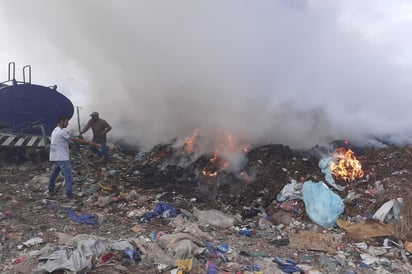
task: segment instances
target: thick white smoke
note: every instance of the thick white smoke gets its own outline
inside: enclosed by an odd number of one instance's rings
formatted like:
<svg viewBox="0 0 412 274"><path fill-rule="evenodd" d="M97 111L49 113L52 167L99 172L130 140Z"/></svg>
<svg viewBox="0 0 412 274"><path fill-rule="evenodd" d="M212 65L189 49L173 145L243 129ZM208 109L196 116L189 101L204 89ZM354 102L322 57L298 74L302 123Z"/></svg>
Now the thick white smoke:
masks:
<svg viewBox="0 0 412 274"><path fill-rule="evenodd" d="M407 34L412 21L410 17L412 6L403 1L351 1L293 1L247 1L229 0L193 1L187 0L165 1L98 1L43 0L31 1L14 0L0 2L0 27L3 39L0 48L0 72L6 76L7 61L15 61L20 65L32 64L34 82L39 80L49 84L56 84L81 110L83 124L91 111L98 111L113 127L110 137L124 138L147 149L156 144L189 135L197 128L202 138L219 139L230 131L236 139L246 143L271 142L287 144L296 147L305 147L338 138L360 140L370 134L407 134L412 123L411 108L411 40Z"/></svg>

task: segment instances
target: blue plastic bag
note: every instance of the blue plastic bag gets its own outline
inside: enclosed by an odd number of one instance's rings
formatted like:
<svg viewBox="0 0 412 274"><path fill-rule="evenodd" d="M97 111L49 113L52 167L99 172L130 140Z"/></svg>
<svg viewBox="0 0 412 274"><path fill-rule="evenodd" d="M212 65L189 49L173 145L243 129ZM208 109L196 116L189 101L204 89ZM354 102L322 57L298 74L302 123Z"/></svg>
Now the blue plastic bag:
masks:
<svg viewBox="0 0 412 274"><path fill-rule="evenodd" d="M218 272L217 268L215 263L211 261L208 261L206 264L206 273L209 274L217 274Z"/></svg>
<svg viewBox="0 0 412 274"><path fill-rule="evenodd" d="M335 224L339 216L343 213L344 209L344 204L341 198L337 194L330 190L326 184L322 181L315 183L311 181L306 181L303 185L302 192L303 196L303 200L305 204L306 212L310 219L317 224L324 227L333 227Z"/></svg>
<svg viewBox="0 0 412 274"><path fill-rule="evenodd" d="M169 218L176 217L176 209L168 204L164 202L159 202L156 206L154 210L150 212L147 212L142 218L142 222L146 222L151 219L157 217Z"/></svg>
<svg viewBox="0 0 412 274"><path fill-rule="evenodd" d="M279 268L283 271L281 272L290 273L295 273L300 272L298 273L303 274L305 273L304 270L297 266L297 263L292 260L288 259L284 259L279 257L275 257L273 260L273 262L277 263Z"/></svg>
<svg viewBox="0 0 412 274"><path fill-rule="evenodd" d="M68 215L70 220L85 224L92 225L98 225L98 223L97 216L93 214L87 214L83 213L78 215L75 213L73 209L69 208L67 209L67 213Z"/></svg>

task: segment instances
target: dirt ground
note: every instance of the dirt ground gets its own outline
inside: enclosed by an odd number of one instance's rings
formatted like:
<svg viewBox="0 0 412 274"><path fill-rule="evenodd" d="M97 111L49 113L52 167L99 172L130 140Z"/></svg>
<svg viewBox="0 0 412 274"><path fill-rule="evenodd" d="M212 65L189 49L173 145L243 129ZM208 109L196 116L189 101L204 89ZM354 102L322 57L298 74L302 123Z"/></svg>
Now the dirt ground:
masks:
<svg viewBox="0 0 412 274"><path fill-rule="evenodd" d="M315 147L309 150L293 150L286 146L273 144L254 147L245 153L242 167L238 170L224 169L211 160L214 155L202 155L190 160L172 145L158 145L149 152L132 155L123 148L116 146L111 147L112 164L93 164L94 157L86 149L81 152L90 162L90 173L87 180L74 184L75 198L72 202L65 201L63 177L59 178L60 192L52 198L46 194L50 163L33 153L25 160L2 156L0 162L0 214L0 273L31 273L41 261L36 252L47 246L63 248L62 235L72 238L81 235L116 241L128 240L140 254L138 258L127 257L124 250L106 251L111 257L109 261L92 268L88 267L78 273L176 273L176 259L191 259L192 266L185 271L181 266L182 273L282 273L274 258L291 259L307 273L411 273L411 256L407 244L412 241L411 216L412 148L407 146L363 147L353 149L362 166L364 177L347 183L337 180L338 185L347 186L342 192L329 187L344 201L345 209L339 218L342 223L331 228L323 227L310 219L301 198L277 202L277 196L285 186L294 180L298 184L310 180L317 182L325 179L318 165L320 158L330 155L331 148ZM197 250L191 250L186 246L185 252L175 249L183 243L176 239L160 248L170 259L155 258L153 245L161 242L163 234L174 236L182 232L191 235L191 244L195 243ZM403 203L399 203L398 213L393 206L393 218L378 222L370 218L383 204L403 197ZM162 201L176 210L177 217L141 219L152 210ZM78 214L93 215L97 221L96 226L70 220L67 209L72 209ZM228 217L223 220L219 214L202 220L192 207L205 211L213 209ZM23 243L36 237L42 238L41 242L28 247ZM205 267L211 264L217 265L217 272ZM355 231L345 225L361 224ZM229 223L233 220L233 225L216 224L216 220ZM216 248L226 243L230 251ZM196 228L196 233L187 230L188 224ZM89 259L91 266L98 257ZM52 273L64 273L64 270L56 270ZM206 240L215 248L209 249Z"/></svg>

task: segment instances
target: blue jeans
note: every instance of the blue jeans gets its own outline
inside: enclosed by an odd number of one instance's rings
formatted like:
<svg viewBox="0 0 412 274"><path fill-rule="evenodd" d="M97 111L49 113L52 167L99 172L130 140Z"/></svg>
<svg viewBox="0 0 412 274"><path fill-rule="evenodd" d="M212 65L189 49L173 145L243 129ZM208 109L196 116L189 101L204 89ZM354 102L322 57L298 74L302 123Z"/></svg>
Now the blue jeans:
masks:
<svg viewBox="0 0 412 274"><path fill-rule="evenodd" d="M73 182L72 169L70 161L52 161L51 173L50 175L48 188L50 192L53 192L55 188L55 181L61 170L65 178L65 182L66 194L68 196L72 196L72 184Z"/></svg>
<svg viewBox="0 0 412 274"><path fill-rule="evenodd" d="M100 150L99 150L95 147L94 146L90 146L90 150L94 153L100 157L104 157L106 163L110 162L110 158L108 153L106 144L106 140L97 140L93 139L93 142L95 142L101 145Z"/></svg>

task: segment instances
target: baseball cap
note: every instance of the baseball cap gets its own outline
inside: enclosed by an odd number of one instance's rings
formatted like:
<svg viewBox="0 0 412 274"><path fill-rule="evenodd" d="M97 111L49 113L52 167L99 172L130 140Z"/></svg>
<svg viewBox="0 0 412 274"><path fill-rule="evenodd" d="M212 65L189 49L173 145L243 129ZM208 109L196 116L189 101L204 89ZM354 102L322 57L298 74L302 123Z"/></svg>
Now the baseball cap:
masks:
<svg viewBox="0 0 412 274"><path fill-rule="evenodd" d="M99 116L99 113L97 112L93 112L88 116Z"/></svg>

